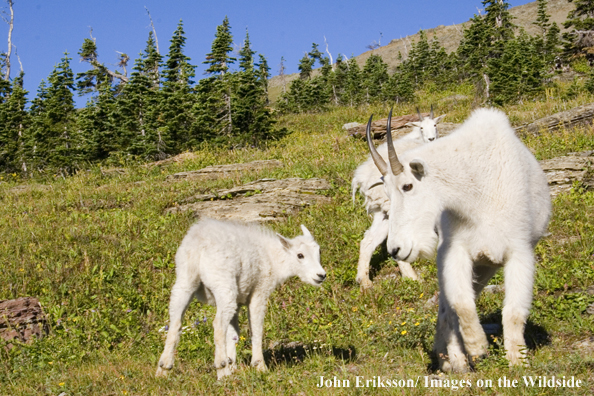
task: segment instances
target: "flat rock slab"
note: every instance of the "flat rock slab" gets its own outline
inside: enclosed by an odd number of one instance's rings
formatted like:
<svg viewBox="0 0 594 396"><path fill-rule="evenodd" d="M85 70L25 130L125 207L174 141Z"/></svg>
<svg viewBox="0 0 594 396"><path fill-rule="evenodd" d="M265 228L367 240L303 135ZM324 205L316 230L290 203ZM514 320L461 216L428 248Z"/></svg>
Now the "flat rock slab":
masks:
<svg viewBox="0 0 594 396"><path fill-rule="evenodd" d="M304 207L314 204L330 202L330 198L325 196L316 194L316 192L329 189L330 185L326 180L317 178L307 179L293 178L279 180L273 179L262 179L243 185L224 190L219 190L215 193L197 195L184 200L182 205L166 209L166 213L180 213L190 211L197 217L208 217L218 219L238 220L244 222L259 222L282 221L289 215L294 214Z"/></svg>
<svg viewBox="0 0 594 396"><path fill-rule="evenodd" d="M519 134L530 134L537 135L543 132L551 132L563 128L572 128L585 125L591 125L594 117L594 102L565 111L553 114L553 115L542 118L530 123L522 125L516 128L516 132Z"/></svg>
<svg viewBox="0 0 594 396"><path fill-rule="evenodd" d="M561 193L569 192L575 181L580 182L584 188L589 189L594 188L594 180L592 176L592 164L594 161L594 157L585 155L591 152L586 152L582 153L574 153L575 155L566 156L540 161L541 166L546 174L551 193L551 196L555 197Z"/></svg>
<svg viewBox="0 0 594 396"><path fill-rule="evenodd" d="M0 337L6 341L18 340L22 342L31 342L34 337L42 337L48 330L46 319L38 299L31 297L22 297L17 299L0 301ZM7 344L10 350L13 344Z"/></svg>
<svg viewBox="0 0 594 396"><path fill-rule="evenodd" d="M233 174L248 171L282 167L283 163L278 160L260 160L246 163L242 163L223 165L215 165L206 167L195 171L181 172L168 176L167 179L170 180L192 178L196 178L204 180L215 180L220 178L232 176Z"/></svg>

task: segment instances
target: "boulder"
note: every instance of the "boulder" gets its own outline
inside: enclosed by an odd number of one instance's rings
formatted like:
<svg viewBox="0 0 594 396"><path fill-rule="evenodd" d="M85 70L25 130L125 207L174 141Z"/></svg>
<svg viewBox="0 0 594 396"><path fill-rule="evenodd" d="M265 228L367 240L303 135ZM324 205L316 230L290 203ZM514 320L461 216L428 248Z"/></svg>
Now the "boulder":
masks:
<svg viewBox="0 0 594 396"><path fill-rule="evenodd" d="M47 320L40 303L38 299L33 297L23 297L12 300L6 300L0 301L0 338L9 342L8 349L12 348L11 341L16 340L29 343L32 342L34 337L43 337L48 331Z"/></svg>
<svg viewBox="0 0 594 396"><path fill-rule="evenodd" d="M272 168L282 167L283 163L278 160L260 160L246 163L242 163L223 165L216 165L210 166L194 171L182 172L176 173L167 177L168 180L183 179L188 178L206 180L214 180L226 177L230 177L237 173L242 172L249 171Z"/></svg>
<svg viewBox="0 0 594 396"><path fill-rule="evenodd" d="M166 209L166 213L180 213L190 211L197 217L208 217L218 219L238 220L244 222L257 222L282 221L289 215L294 214L307 205L330 202L330 198L325 196L316 194L317 191L326 190L331 187L327 180L316 178L310 179L290 178L281 180L271 179L262 179L229 189L219 190L211 194L201 194L185 199L182 204Z"/></svg>

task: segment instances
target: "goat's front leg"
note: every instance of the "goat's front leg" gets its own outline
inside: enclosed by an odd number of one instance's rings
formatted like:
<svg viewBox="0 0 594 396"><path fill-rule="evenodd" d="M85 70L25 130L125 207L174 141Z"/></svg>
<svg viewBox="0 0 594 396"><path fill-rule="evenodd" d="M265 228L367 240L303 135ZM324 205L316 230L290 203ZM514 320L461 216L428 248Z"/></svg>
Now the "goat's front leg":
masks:
<svg viewBox="0 0 594 396"><path fill-rule="evenodd" d="M360 244L360 254L358 264L358 270L356 280L361 286L362 289L366 289L371 287L372 283L369 277L369 273L370 261L375 250L388 236L389 223L384 212L379 212L375 213L371 227L365 232L364 237Z"/></svg>
<svg viewBox="0 0 594 396"><path fill-rule="evenodd" d="M156 377L166 377L173 366L175 350L179 342L182 325L182 318L194 294L195 288L183 280L178 279L172 289L169 307L169 313L170 319L168 332L164 350L159 360L158 367L156 373Z"/></svg>
<svg viewBox="0 0 594 396"><path fill-rule="evenodd" d="M506 356L510 366L515 365L527 365L526 359L524 334L525 324L528 316L532 301L534 274L534 258L531 249L524 252L513 252L505 265L504 270L505 293L504 306L502 312L502 320L504 336L504 346L506 350Z"/></svg>
<svg viewBox="0 0 594 396"><path fill-rule="evenodd" d="M216 302L217 310L213 323L214 331L215 353L215 360L214 364L217 371L217 378L220 379L231 374L234 362L227 356L227 340L228 330L231 321L236 314L237 310L236 293L230 290L217 290L214 294Z"/></svg>
<svg viewBox="0 0 594 396"><path fill-rule="evenodd" d="M263 355L262 345L264 321L267 307L267 296L258 293L253 295L249 304L249 321L251 333L252 349L252 354L251 365L262 371L266 371L267 369Z"/></svg>

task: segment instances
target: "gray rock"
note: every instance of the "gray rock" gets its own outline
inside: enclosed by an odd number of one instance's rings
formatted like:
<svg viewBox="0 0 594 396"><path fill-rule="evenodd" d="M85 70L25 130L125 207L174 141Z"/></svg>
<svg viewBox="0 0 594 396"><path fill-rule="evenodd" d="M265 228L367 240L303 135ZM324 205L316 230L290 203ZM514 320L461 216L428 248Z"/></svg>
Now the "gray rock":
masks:
<svg viewBox="0 0 594 396"><path fill-rule="evenodd" d="M234 164L209 166L195 171L181 172L168 176L167 179L170 180L192 178L198 178L204 180L214 180L225 177L230 177L237 173L256 170L281 167L284 165L280 160L260 160L246 163L240 163Z"/></svg>
<svg viewBox="0 0 594 396"><path fill-rule="evenodd" d="M554 197L562 193L570 191L575 181L579 182L587 189L594 187L594 181L590 175L593 161L591 157L579 155L582 153L572 153L575 155L558 157L546 160L541 160L540 164L547 177L548 183L551 191L551 195Z"/></svg>
<svg viewBox="0 0 594 396"><path fill-rule="evenodd" d="M352 128L360 126L361 124L357 122L350 122L352 123L347 123L342 126L343 131L344 130L348 130Z"/></svg>
<svg viewBox="0 0 594 396"><path fill-rule="evenodd" d="M487 285L483 290L483 292L489 294L493 294L497 293L504 292L504 286L500 285Z"/></svg>

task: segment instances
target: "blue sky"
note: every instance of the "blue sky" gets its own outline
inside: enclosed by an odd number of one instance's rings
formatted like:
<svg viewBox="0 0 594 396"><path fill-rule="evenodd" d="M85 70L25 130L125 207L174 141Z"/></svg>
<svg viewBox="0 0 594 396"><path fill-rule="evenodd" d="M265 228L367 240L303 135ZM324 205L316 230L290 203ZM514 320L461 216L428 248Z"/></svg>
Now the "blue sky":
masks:
<svg viewBox="0 0 594 396"><path fill-rule="evenodd" d="M70 52L72 70L76 73L88 70L88 64L80 63L77 54L84 39L89 37L90 26L97 41L99 60L114 69L117 61L117 50L130 55L129 70L140 52L144 49L150 28L150 22L144 7L148 7L155 23L161 54L166 55L171 35L182 18L187 39L186 54L197 67L197 78L202 77L206 66L202 64L211 46L217 26L228 16L236 45L241 45L248 28L253 50L266 56L273 75L277 75L281 56L285 57L287 73L297 72L297 64L303 53L310 50L312 42L320 43L320 49L324 50L324 35L328 42L330 51L335 59L337 54L356 55L366 51L366 46L380 39L383 46L393 39L416 33L421 29L464 22L473 16L482 5L480 0L416 0L368 1L350 0L334 1L306 0L292 1L274 0L196 1L182 0L159 1L153 0L14 0L15 20L13 38L25 72L25 87L29 92L29 99L34 98L40 82L47 77L66 51ZM0 24L0 51L6 51L8 26ZM18 74L19 66L13 50L11 77ZM513 7L531 2L526 0L508 1ZM76 100L79 106L84 105L85 99L81 98ZM4 11L8 11L8 6L3 1Z"/></svg>

